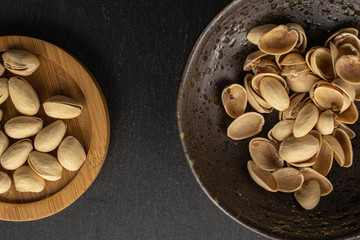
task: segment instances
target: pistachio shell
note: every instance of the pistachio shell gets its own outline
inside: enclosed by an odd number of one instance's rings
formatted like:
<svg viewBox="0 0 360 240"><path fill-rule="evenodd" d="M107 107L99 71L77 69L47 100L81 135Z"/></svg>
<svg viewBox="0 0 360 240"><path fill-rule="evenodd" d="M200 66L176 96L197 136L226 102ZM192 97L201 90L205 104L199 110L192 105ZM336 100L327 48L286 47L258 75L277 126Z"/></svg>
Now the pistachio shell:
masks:
<svg viewBox="0 0 360 240"><path fill-rule="evenodd" d="M296 75L290 75L286 77L286 81L290 89L295 92L309 92L311 88L314 84L315 83L320 80L318 77L309 72L303 72Z"/></svg>
<svg viewBox="0 0 360 240"><path fill-rule="evenodd" d="M268 171L273 171L283 167L284 163L284 162L279 155L277 146L269 140L264 138L254 138L250 141L249 146L249 151L253 161L261 168Z"/></svg>
<svg viewBox="0 0 360 240"><path fill-rule="evenodd" d="M344 152L344 154L345 158L343 167L347 167L347 168L351 166L353 162L353 150L351 141L349 137L345 131L341 129L337 128L339 129L335 129L333 134L335 138L340 144Z"/></svg>
<svg viewBox="0 0 360 240"><path fill-rule="evenodd" d="M348 45L350 45L358 51L360 50L360 41L357 36L355 36L352 34L346 33L342 33L335 37L333 42L335 46L336 47L340 50L341 47ZM352 52L351 54L353 54Z"/></svg>
<svg viewBox="0 0 360 240"><path fill-rule="evenodd" d="M337 36L343 33L349 33L355 35L353 36L357 36L358 34L358 30L356 28L352 28L348 27L349 28L343 28L335 32L329 37L325 43L324 47L329 47L329 43Z"/></svg>
<svg viewBox="0 0 360 240"><path fill-rule="evenodd" d="M307 160L306 161L293 163L288 163L289 166L298 167L298 168L307 167L313 166L316 163L317 159L315 154L314 156Z"/></svg>
<svg viewBox="0 0 360 240"><path fill-rule="evenodd" d="M356 137L356 136L355 132L345 124L343 123L339 123L338 128L339 128L345 131L351 140L352 139Z"/></svg>
<svg viewBox="0 0 360 240"><path fill-rule="evenodd" d="M261 59L259 63L252 69L254 74L265 73L267 73L280 74L281 72L277 65L272 61L265 59Z"/></svg>
<svg viewBox="0 0 360 240"><path fill-rule="evenodd" d="M33 148L31 140L27 139L23 139L11 145L2 155L0 160L1 162L2 167L8 170L14 170L18 168L23 165L26 161L30 152L31 152Z"/></svg>
<svg viewBox="0 0 360 240"><path fill-rule="evenodd" d="M332 80L335 78L334 73L334 71L332 63L332 58L330 50L326 48L319 47L314 50L310 57L310 62L312 71L321 78L327 80Z"/></svg>
<svg viewBox="0 0 360 240"><path fill-rule="evenodd" d="M298 35L296 31L292 30L288 31L288 28L284 25L279 25L262 35L260 39L259 38L258 46L261 51L274 55L283 54L289 52L296 46L298 39Z"/></svg>
<svg viewBox="0 0 360 240"><path fill-rule="evenodd" d="M273 127L272 131L272 135L275 139L279 141L283 141L286 138L292 135L293 131L294 120L284 120L279 122Z"/></svg>
<svg viewBox="0 0 360 240"><path fill-rule="evenodd" d="M310 92L310 96L316 106L322 110L326 110L329 109L333 111L339 111L342 109L344 101L344 96L341 90L339 89L335 86L329 83L321 81L315 83Z"/></svg>
<svg viewBox="0 0 360 240"><path fill-rule="evenodd" d="M37 134L34 140L34 145L35 149L41 152L49 152L53 150L59 145L63 138L66 132L67 127L65 123L61 120L57 120L44 128Z"/></svg>
<svg viewBox="0 0 360 240"><path fill-rule="evenodd" d="M7 192L9 190L11 186L11 178L4 172L0 171L0 194Z"/></svg>
<svg viewBox="0 0 360 240"><path fill-rule="evenodd" d="M0 63L0 77L4 74L5 70L4 66Z"/></svg>
<svg viewBox="0 0 360 240"><path fill-rule="evenodd" d="M29 165L34 172L46 180L51 181L55 181L60 179L62 175L62 167L59 163L55 157L49 154L35 151L33 151L29 154L28 163Z"/></svg>
<svg viewBox="0 0 360 240"><path fill-rule="evenodd" d="M304 102L303 102L305 95L305 93L294 93L290 98L290 102L289 107L285 110L283 112L282 119L280 120L289 119L294 119L297 117L298 113L303 106L304 106Z"/></svg>
<svg viewBox="0 0 360 240"><path fill-rule="evenodd" d="M9 141L7 136L0 130L0 157L2 156L5 151L8 147L9 145Z"/></svg>
<svg viewBox="0 0 360 240"><path fill-rule="evenodd" d="M45 187L45 180L41 177L36 174L29 166L22 166L15 171L13 176L15 185L17 191L22 192L42 192Z"/></svg>
<svg viewBox="0 0 360 240"><path fill-rule="evenodd" d="M354 101L356 96L356 92L353 86L349 83L338 78L333 81L332 80L332 84L339 88L340 89L349 97L351 101Z"/></svg>
<svg viewBox="0 0 360 240"><path fill-rule="evenodd" d="M253 180L260 186L269 191L273 192L277 192L279 188L279 186L276 180L272 174L268 171L264 170L258 166L251 160L247 162L247 168L250 175Z"/></svg>
<svg viewBox="0 0 360 240"><path fill-rule="evenodd" d="M320 200L321 194L320 184L315 180L311 180L307 182L304 182L301 188L297 191L294 194L297 201L304 209L309 210L313 209L317 206Z"/></svg>
<svg viewBox="0 0 360 240"><path fill-rule="evenodd" d="M241 85L237 84L232 84L224 89L222 93L222 100L225 110L229 116L235 119L244 113L247 105L247 95L246 91Z"/></svg>
<svg viewBox="0 0 360 240"><path fill-rule="evenodd" d="M285 76L296 76L300 74L302 74L309 73L310 71L309 66L308 68L307 64L300 64L296 65L290 65L283 67L282 71L282 75Z"/></svg>
<svg viewBox="0 0 360 240"><path fill-rule="evenodd" d="M348 124L352 124L356 122L358 118L359 113L358 112L356 105L355 106L354 102L351 102L350 107L348 108L338 116L337 121Z"/></svg>
<svg viewBox="0 0 360 240"><path fill-rule="evenodd" d="M317 124L316 123L316 128L321 134L326 135L331 134L333 131L335 126L334 125L334 113L330 110L326 110L320 114Z"/></svg>
<svg viewBox="0 0 360 240"><path fill-rule="evenodd" d="M316 180L319 183L321 191L321 196L325 196L329 194L333 189L333 187L331 183L327 178L311 168L303 168L299 171L304 175L305 180L304 184L312 180Z"/></svg>
<svg viewBox="0 0 360 240"><path fill-rule="evenodd" d="M317 108L314 104L310 103L305 106L300 110L296 119L295 120L293 128L293 132L294 136L298 138L307 135L313 128L316 124L318 120L319 116L319 112Z"/></svg>
<svg viewBox="0 0 360 240"><path fill-rule="evenodd" d="M276 180L279 186L279 191L282 192L294 192L301 188L302 185L304 181L304 176L297 170L294 168L287 167L276 170L275 172L272 173L272 174Z"/></svg>
<svg viewBox="0 0 360 240"><path fill-rule="evenodd" d="M295 47L299 49L300 53L304 53L306 49L307 45L307 38L304 30L299 24L293 23L289 23L285 25L287 26L289 30L296 30L298 34L298 41Z"/></svg>
<svg viewBox="0 0 360 240"><path fill-rule="evenodd" d="M8 80L5 78L0 78L0 104L1 104L6 101L9 95L8 84Z"/></svg>
<svg viewBox="0 0 360 240"><path fill-rule="evenodd" d="M333 161L333 151L326 143L322 143L320 151L316 159L318 159L312 167L316 171L324 176L326 176L330 171L332 167Z"/></svg>
<svg viewBox="0 0 360 240"><path fill-rule="evenodd" d="M247 112L236 119L230 124L227 130L227 136L232 139L235 140L240 140L245 139L249 137L251 137L257 134L261 131L263 126L265 122L264 118L262 115L255 112Z"/></svg>
<svg viewBox="0 0 360 240"><path fill-rule="evenodd" d="M272 108L266 108L262 106L257 102L257 98L255 98L256 94L252 89L251 85L250 83L253 76L254 75L248 74L247 74L244 79L244 86L246 90L247 94L247 99L249 103L257 112L262 113L268 113L272 112Z"/></svg>
<svg viewBox="0 0 360 240"><path fill-rule="evenodd" d="M355 91L356 95L355 96L355 101L360 101L360 84L352 84L350 83L353 87Z"/></svg>
<svg viewBox="0 0 360 240"><path fill-rule="evenodd" d="M274 24L267 24L259 26L258 26L250 30L247 35L247 40L256 45L258 45L260 38L266 33L272 29L276 27L276 25Z"/></svg>
<svg viewBox="0 0 360 240"><path fill-rule="evenodd" d="M39 98L37 94L31 85L24 79L20 77L13 77L8 81L9 93L10 97L16 109L21 113L25 115L35 115L38 111L40 107L40 103Z"/></svg>
<svg viewBox="0 0 360 240"><path fill-rule="evenodd" d="M252 88L259 93L260 93L260 84L263 79L269 77L273 78L279 81L279 82L285 89L287 88L287 84L286 82L280 75L272 73L260 73L253 76L251 83Z"/></svg>
<svg viewBox="0 0 360 240"><path fill-rule="evenodd" d="M338 163L340 166L344 166L345 160L345 154L343 149L340 143L331 135L327 135L323 136L323 141L334 151L334 155L335 159Z"/></svg>
<svg viewBox="0 0 360 240"><path fill-rule="evenodd" d="M42 128L43 125L43 121L39 118L30 116L19 116L11 119L6 122L4 127L5 131L5 132L8 136L13 138L18 139L24 138L36 135Z"/></svg>
<svg viewBox="0 0 360 240"><path fill-rule="evenodd" d="M355 84L359 84L360 82L360 58L356 56L350 55L345 55L343 56L342 56L336 61L335 68L337 75L342 79L348 82Z"/></svg>
<svg viewBox="0 0 360 240"><path fill-rule="evenodd" d="M319 142L317 138L309 134L303 137L297 138L296 139L293 135L287 138L280 144L279 151L280 156L286 161L290 163L294 163L301 162L305 161L309 159L317 153L319 149Z"/></svg>
<svg viewBox="0 0 360 240"><path fill-rule="evenodd" d="M303 56L300 55L302 54L296 53L289 53L284 57L280 63L283 66L293 65L306 64L306 62Z"/></svg>
<svg viewBox="0 0 360 240"><path fill-rule="evenodd" d="M68 136L63 140L59 146L57 153L58 159L61 165L66 169L70 171L77 171L81 166L86 159L86 154L84 149L81 144L76 138L72 136Z"/></svg>
<svg viewBox="0 0 360 240"><path fill-rule="evenodd" d="M270 55L259 50L248 55L244 63L243 69L245 70L243 71L249 71L256 67L261 61L262 58L266 58L267 59L272 60L274 57Z"/></svg>
<svg viewBox="0 0 360 240"><path fill-rule="evenodd" d="M23 76L28 76L32 74L38 67L40 63L36 56L29 52L24 50L19 50L13 49L5 52L2 56L4 63L5 68L11 72L18 75Z"/></svg>
<svg viewBox="0 0 360 240"><path fill-rule="evenodd" d="M261 94L266 101L274 108L280 111L282 111L288 108L290 102L289 97L286 90L282 84L276 79L271 77L264 77L261 81L260 86L260 90Z"/></svg>
<svg viewBox="0 0 360 240"><path fill-rule="evenodd" d="M81 103L71 98L64 96L60 95L56 95L49 98L43 103L44 110L47 115L54 118L63 119L71 119L76 117L80 115L82 111L83 107Z"/></svg>

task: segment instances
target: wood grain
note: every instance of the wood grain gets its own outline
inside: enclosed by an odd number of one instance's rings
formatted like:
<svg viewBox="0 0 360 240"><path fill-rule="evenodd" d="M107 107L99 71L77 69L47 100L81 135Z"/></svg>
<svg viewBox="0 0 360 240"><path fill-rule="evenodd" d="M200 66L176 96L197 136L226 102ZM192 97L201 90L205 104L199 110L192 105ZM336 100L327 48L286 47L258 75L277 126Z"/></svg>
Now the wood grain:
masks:
<svg viewBox="0 0 360 240"><path fill-rule="evenodd" d="M41 102L45 101L48 97L59 94L71 97L81 102L84 107L82 114L74 119L64 121L67 125L66 135L75 136L83 145L87 153L87 158L80 170L76 172L71 172L64 169L62 178L54 182L46 181L46 188L40 193L18 193L13 184L8 192L0 195L0 219L11 221L26 221L44 218L60 211L72 203L84 193L96 178L104 162L109 144L110 130L109 116L106 102L101 90L90 72L77 60L68 53L56 46L42 40L21 36L6 36L0 38L0 52L13 48L27 50L35 54L40 59L40 67L30 76L25 78L34 88L38 94ZM14 107L10 98L0 106L4 112L4 116L1 122L2 127L8 119L20 115ZM37 115L44 120L44 126L52 123L55 119L47 117L42 107ZM9 78L13 75L7 71L5 77ZM2 169L12 177L13 172ZM56 149L50 153L56 156ZM10 140L10 144L16 141Z"/></svg>

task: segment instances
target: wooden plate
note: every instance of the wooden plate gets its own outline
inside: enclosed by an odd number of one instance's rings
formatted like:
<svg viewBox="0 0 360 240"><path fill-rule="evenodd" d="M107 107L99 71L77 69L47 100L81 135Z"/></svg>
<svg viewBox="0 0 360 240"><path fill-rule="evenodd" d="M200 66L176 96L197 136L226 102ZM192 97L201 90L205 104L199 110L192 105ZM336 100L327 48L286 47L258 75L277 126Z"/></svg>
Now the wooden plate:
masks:
<svg viewBox="0 0 360 240"><path fill-rule="evenodd" d="M28 221L43 218L56 213L70 205L84 193L96 178L104 162L109 144L110 128L109 116L105 99L100 88L91 74L82 64L68 53L56 46L42 40L20 36L5 36L0 38L0 52L10 49L24 49L33 53L40 59L40 67L30 76L25 78L33 87L38 94L42 103L49 97L58 94L69 96L81 102L84 107L82 114L74 119L63 121L68 125L66 135L73 135L82 143L87 153L87 158L80 170L76 172L71 172L64 169L62 178L54 182L46 181L46 188L41 193L21 193L16 191L13 182L10 190L6 193L0 195L0 219L11 221ZM15 109L9 97L0 107L5 113L1 123L2 127L8 119L20 115ZM56 120L47 116L41 107L39 113L34 116L42 117L45 126ZM6 71L4 76L8 78L14 75ZM12 177L14 171L5 171ZM51 153L56 157L56 150ZM11 145L16 140L10 140Z"/></svg>

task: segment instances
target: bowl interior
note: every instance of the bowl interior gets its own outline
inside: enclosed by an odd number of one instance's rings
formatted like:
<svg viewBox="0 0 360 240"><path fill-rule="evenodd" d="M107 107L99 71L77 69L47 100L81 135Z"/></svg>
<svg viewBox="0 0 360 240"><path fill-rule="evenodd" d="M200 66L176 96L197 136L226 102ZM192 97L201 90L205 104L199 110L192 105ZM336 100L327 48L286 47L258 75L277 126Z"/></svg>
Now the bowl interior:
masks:
<svg viewBox="0 0 360 240"><path fill-rule="evenodd" d="M263 234L273 237L309 239L348 237L359 234L360 226L357 222L360 215L360 171L359 161L360 153L357 147L360 143L359 136L352 140L354 151L354 164L349 169L341 168L335 163L328 177L335 189L330 195L321 198L320 204L313 210L305 211L295 200L293 194L267 192L253 182L247 171L246 164L250 157L248 146L250 140L234 141L226 137L227 126L233 121L226 114L222 106L220 95L224 87L232 83L243 83L244 72L242 66L246 56L258 48L246 40L246 34L252 28L261 24L270 23L278 24L292 22L298 23L305 29L308 39L308 47L319 45L322 46L331 33L343 27L360 27L360 4L354 1L338 0L320 1L299 1L261 0L259 1L234 1L211 22L198 39L188 60L179 89L177 112L179 129L185 152L193 171L203 188L214 202L229 215L239 222ZM278 120L278 111L264 115L266 122L262 132L258 136L266 137L269 130ZM359 124L349 125L358 135ZM246 111L253 111L250 105Z"/></svg>

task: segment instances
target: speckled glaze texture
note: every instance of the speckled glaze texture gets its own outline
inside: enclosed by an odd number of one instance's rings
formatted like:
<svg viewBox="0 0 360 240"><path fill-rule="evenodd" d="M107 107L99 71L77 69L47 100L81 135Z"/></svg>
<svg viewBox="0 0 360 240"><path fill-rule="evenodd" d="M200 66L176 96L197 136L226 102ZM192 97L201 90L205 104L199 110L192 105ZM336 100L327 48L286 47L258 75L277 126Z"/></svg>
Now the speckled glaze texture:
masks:
<svg viewBox="0 0 360 240"><path fill-rule="evenodd" d="M246 33L252 28L261 24L296 22L305 28L308 39L308 46L323 45L329 35L343 26L360 28L360 2L344 0L306 1L271 0L249 1L233 1L211 22L200 36L191 53L185 67L178 95L177 114L180 137L182 141L185 154L196 178L210 198L226 213L240 223L258 232L273 238L312 239L354 238L360 234L360 177L359 150L360 138L356 137L352 142L354 149L354 165L349 168L340 168L336 163L328 176L335 189L329 196L322 197L320 203L314 210L306 211L296 202L293 194L267 192L253 182L247 171L246 164L250 158L248 144L250 140L235 141L226 137L226 129L232 120L226 114L222 106L220 95L223 88L232 83L242 83L245 73L242 69L242 65L247 55L257 48L246 40ZM267 132L278 120L278 111L264 115L266 122L262 132L258 136L266 137ZM359 121L350 127L359 135ZM246 111L253 111L249 105Z"/></svg>

